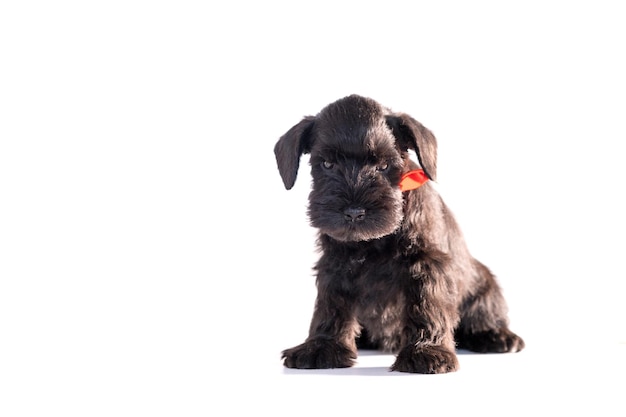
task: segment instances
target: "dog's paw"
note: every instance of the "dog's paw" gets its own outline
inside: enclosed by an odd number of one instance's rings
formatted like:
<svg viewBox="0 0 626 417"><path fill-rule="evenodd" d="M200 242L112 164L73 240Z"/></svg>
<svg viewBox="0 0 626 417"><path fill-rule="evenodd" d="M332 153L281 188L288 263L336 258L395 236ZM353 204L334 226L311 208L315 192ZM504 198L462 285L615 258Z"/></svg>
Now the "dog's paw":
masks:
<svg viewBox="0 0 626 417"><path fill-rule="evenodd" d="M465 334L460 336L458 342L458 346L479 353L498 353L517 352L522 350L525 346L523 339L511 331L507 328L503 328L498 330L494 330Z"/></svg>
<svg viewBox="0 0 626 417"><path fill-rule="evenodd" d="M335 341L326 339L322 340L318 339L312 339L300 345L282 352L282 357L284 360L284 365L289 368L310 369L344 368L353 366L357 354L345 346Z"/></svg>
<svg viewBox="0 0 626 417"><path fill-rule="evenodd" d="M394 371L428 374L434 374L451 372L455 371L460 367L455 352L440 346L430 346L417 348L413 346L407 346L399 352L395 362L390 369Z"/></svg>

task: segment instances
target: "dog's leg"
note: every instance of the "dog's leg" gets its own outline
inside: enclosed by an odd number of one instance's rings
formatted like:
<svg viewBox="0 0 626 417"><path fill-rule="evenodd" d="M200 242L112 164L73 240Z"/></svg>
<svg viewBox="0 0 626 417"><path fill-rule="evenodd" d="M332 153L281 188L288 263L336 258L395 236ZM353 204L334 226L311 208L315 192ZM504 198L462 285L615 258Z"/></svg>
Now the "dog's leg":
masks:
<svg viewBox="0 0 626 417"><path fill-rule="evenodd" d="M320 272L317 279L318 293L316 304L307 340L302 344L282 352L285 366L290 368L309 369L343 368L352 366L357 355L355 339L360 327L354 315L354 306L355 296L348 291L342 290L341 285L336 285L342 278L331 278Z"/></svg>
<svg viewBox="0 0 626 417"><path fill-rule="evenodd" d="M514 333L508 328L507 309L506 302L496 281L489 269L474 259L475 270L478 275L479 291L476 291L465 300L461 307L461 319L455 335L458 347L481 353L492 353L515 352L522 350L525 345L523 339Z"/></svg>
<svg viewBox="0 0 626 417"><path fill-rule="evenodd" d="M450 279L445 267L444 254L438 261L436 253L435 258L423 260L413 266L412 271L412 282L408 284L405 293L407 300L406 304L404 338L408 343L399 351L396 360L391 369L396 371L416 373L432 374L456 371L459 365L455 350L454 335L454 329L458 320L458 312L455 301L456 292L454 282Z"/></svg>

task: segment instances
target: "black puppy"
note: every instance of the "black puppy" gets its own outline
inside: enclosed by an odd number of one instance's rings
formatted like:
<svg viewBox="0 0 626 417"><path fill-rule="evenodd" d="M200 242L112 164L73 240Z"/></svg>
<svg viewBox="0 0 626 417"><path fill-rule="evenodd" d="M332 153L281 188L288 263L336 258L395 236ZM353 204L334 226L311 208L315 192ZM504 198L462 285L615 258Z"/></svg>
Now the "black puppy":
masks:
<svg viewBox="0 0 626 417"><path fill-rule="evenodd" d="M313 180L308 212L312 225L318 229L321 256L316 266L318 295L308 337L303 344L283 351L284 365L291 368L331 368L351 366L359 348L376 348L398 354L391 370L420 373L443 373L457 370L459 366L455 351L456 346L478 352L517 352L525 346L523 340L508 329L507 306L496 281L489 269L471 256L453 216L428 180L435 180L437 141L429 130L406 114L392 112L371 99L352 94L329 105L316 116L306 117L280 138L274 149L280 174L286 188L291 189L295 182L301 155L309 153ZM409 158L409 149L415 150L420 166Z"/></svg>

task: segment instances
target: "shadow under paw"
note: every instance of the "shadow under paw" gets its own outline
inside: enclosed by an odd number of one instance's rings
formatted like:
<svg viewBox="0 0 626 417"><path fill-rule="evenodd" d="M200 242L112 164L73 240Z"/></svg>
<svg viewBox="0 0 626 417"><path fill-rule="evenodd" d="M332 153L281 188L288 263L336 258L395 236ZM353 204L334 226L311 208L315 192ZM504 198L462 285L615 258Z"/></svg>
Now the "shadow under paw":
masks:
<svg viewBox="0 0 626 417"><path fill-rule="evenodd" d="M340 343L327 339L312 339L302 344L282 352L282 357L284 360L284 365L289 368L306 369L317 369L340 368L351 367L354 363L354 359L356 359L356 353Z"/></svg>
<svg viewBox="0 0 626 417"><path fill-rule="evenodd" d="M417 348L413 346L408 346L401 350L391 368L392 371L428 374L435 374L451 372L458 370L459 366L458 360L455 352L440 346L432 346Z"/></svg>
<svg viewBox="0 0 626 417"><path fill-rule="evenodd" d="M503 329L472 333L457 334L457 343L459 348L463 348L480 353L498 353L517 352L522 350L525 346L523 339L508 329L503 327Z"/></svg>

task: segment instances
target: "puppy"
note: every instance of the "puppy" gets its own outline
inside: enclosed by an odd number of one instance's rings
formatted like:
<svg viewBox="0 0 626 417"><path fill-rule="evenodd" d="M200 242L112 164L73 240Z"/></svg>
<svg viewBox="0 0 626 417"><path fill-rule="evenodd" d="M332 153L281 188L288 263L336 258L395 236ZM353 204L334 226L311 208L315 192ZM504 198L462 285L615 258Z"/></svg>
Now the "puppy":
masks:
<svg viewBox="0 0 626 417"><path fill-rule="evenodd" d="M478 352L517 352L525 346L523 340L508 328L507 307L499 286L489 269L471 256L453 216L429 181L436 178L437 146L434 134L407 114L393 112L369 98L352 95L328 105L315 116L305 117L278 140L274 149L280 175L287 190L295 184L301 154L309 154L313 182L309 198L308 213L311 225L319 230L320 258L315 267L318 292L308 337L304 343L282 352L285 367L307 369L350 367L354 363L358 349L373 348L397 354L391 370L403 372L434 374L456 371L459 366L455 351L456 347ZM419 165L409 158L409 150L415 151Z"/></svg>

